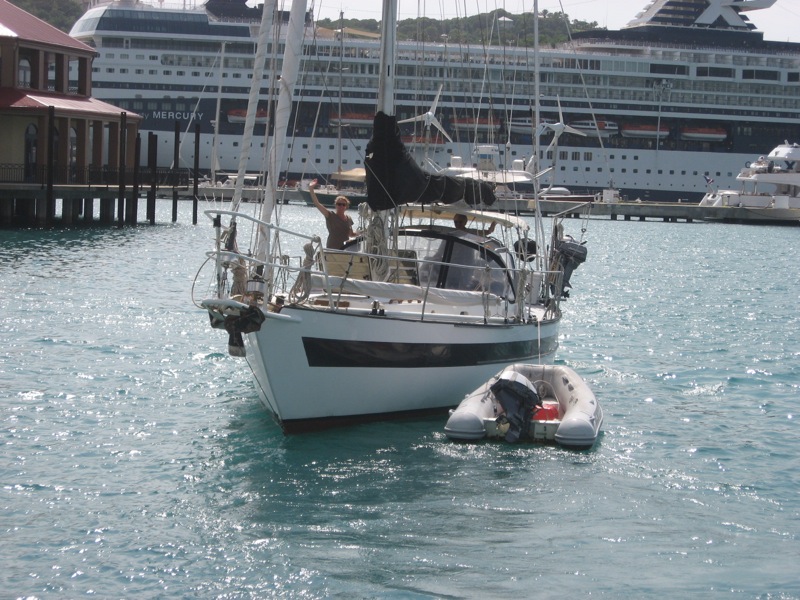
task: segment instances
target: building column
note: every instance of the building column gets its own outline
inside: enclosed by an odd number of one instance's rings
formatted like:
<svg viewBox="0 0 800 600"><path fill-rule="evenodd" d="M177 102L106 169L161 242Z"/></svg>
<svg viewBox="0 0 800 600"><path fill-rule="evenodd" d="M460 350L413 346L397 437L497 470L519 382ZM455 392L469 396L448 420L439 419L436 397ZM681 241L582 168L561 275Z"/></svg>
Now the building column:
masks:
<svg viewBox="0 0 800 600"><path fill-rule="evenodd" d="M65 94L69 94L69 56L61 53L54 54L55 78L54 86L57 93Z"/></svg>
<svg viewBox="0 0 800 600"><path fill-rule="evenodd" d="M69 117L62 117L56 119L58 135L57 147L55 151L57 169L55 182L59 184L66 184L71 183L70 170L70 127L71 121Z"/></svg>
<svg viewBox="0 0 800 600"><path fill-rule="evenodd" d="M89 59L85 58L78 58L78 88L77 93L88 97L92 95L92 84L91 63Z"/></svg>
<svg viewBox="0 0 800 600"><path fill-rule="evenodd" d="M76 141L76 160L75 164L76 172L76 179L74 183L87 184L87 168L89 165L89 122L85 119L81 119L74 122L77 134Z"/></svg>
<svg viewBox="0 0 800 600"><path fill-rule="evenodd" d="M108 125L109 130L107 152L108 150L108 156L107 165L109 170L115 174L112 181L114 183L119 181L118 177L119 155L119 147L120 127L119 122L109 122Z"/></svg>
<svg viewBox="0 0 800 600"><path fill-rule="evenodd" d="M103 121L97 120L93 120L91 124L92 133L92 147L90 163L91 167L91 175L88 183L95 184L106 183L101 175L103 168L103 155L104 145L105 125Z"/></svg>
<svg viewBox="0 0 800 600"><path fill-rule="evenodd" d="M4 60L0 61L0 87L19 88L18 76L19 70L19 52L15 43L9 41L14 38L3 38L0 42L0 56L4 57Z"/></svg>
<svg viewBox="0 0 800 600"><path fill-rule="evenodd" d="M45 184L47 175L46 168L50 151L48 147L49 138L48 125L48 116L46 113L40 115L37 120L37 147L36 156L35 175L34 179L36 183Z"/></svg>

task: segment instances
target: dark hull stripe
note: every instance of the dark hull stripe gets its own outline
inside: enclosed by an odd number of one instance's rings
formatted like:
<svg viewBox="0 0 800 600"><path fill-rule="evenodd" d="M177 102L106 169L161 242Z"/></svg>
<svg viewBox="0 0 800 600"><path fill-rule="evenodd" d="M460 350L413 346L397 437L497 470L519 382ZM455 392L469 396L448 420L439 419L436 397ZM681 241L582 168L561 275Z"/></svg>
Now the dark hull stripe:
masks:
<svg viewBox="0 0 800 600"><path fill-rule="evenodd" d="M456 407L457 403L450 406L419 410L388 413L380 413L360 415L351 415L336 417L315 418L290 420L278 423L285 434L297 434L318 432L330 429L369 423L393 421L408 419L416 419L437 416L445 416L449 409Z"/></svg>
<svg viewBox="0 0 800 600"><path fill-rule="evenodd" d="M557 337L501 343L446 344L375 342L363 342L331 339L304 337L303 342L309 367L391 368L420 368L465 367L494 363L535 362L538 357L554 353L558 345Z"/></svg>

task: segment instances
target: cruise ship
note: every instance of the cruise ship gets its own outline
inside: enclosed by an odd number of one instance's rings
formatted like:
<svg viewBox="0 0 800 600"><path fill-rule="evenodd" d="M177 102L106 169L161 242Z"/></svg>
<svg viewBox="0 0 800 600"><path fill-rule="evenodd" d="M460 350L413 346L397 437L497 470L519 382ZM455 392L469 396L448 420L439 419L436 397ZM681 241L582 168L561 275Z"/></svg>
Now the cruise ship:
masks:
<svg viewBox="0 0 800 600"><path fill-rule="evenodd" d="M400 121L424 114L438 100L436 116L453 141L433 130L428 141L418 122L405 124L403 133L420 162L429 160L443 167L477 161L473 153L479 145L498 144L500 169L527 162L538 147L541 165L554 164L549 183L581 194L614 186L627 200L696 201L702 197L710 180L723 187L733 186L739 169L756 154L785 141L800 141L800 44L765 40L745 14L770 8L777 0L654 0L620 31L595 30L575 33L569 43L535 52L529 47L454 44L444 35L434 42L399 42L395 84L396 112ZM261 11L242 0L211 0L193 7L171 8L135 0L119 0L91 6L72 28L70 35L98 50L93 66L94 96L142 116L142 155L146 157L149 131L157 135L159 166L170 166L175 158L174 141L178 138L180 167L194 166L195 127L200 126L200 169L237 170ZM337 171L362 167L376 102L380 36L350 34L316 27L309 13L306 19L306 40L282 174L287 179L326 177ZM574 123L587 135L563 134L555 147L545 134L533 145L532 106L539 77L540 121ZM270 84L263 84L249 171L259 172L270 118ZM283 43L277 43L277 58L268 58L265 70L277 74ZM277 81L277 76L267 75L263 81Z"/></svg>

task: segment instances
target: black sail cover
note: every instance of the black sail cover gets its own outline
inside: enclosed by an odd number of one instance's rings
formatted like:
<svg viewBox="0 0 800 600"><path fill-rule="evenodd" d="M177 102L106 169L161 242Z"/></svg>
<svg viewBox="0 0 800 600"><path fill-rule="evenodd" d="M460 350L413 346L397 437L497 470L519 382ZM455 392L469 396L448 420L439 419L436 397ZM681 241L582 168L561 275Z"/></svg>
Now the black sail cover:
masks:
<svg viewBox="0 0 800 600"><path fill-rule="evenodd" d="M365 162L366 170L367 204L374 210L387 210L400 205L413 203L428 204L436 202L450 204L463 200L470 206L482 205L489 206L496 202L493 187L490 183L473 179L426 173L418 166L402 143L396 117L378 111L374 119L373 137L367 145Z"/></svg>

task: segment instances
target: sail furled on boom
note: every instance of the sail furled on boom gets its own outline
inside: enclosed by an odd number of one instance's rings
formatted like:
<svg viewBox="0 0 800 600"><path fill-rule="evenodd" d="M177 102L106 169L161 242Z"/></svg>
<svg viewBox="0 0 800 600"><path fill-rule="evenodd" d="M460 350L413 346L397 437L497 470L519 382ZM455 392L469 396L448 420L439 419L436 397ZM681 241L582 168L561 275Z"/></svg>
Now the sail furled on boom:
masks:
<svg viewBox="0 0 800 600"><path fill-rule="evenodd" d="M424 171L414 160L402 142L396 117L379 112L375 115L372 139L367 145L365 162L366 170L367 204L374 210L386 210L400 205L416 203L427 204L436 202L451 204L463 200L471 206L491 206L495 201L493 186L488 182L467 178L432 174Z"/></svg>

